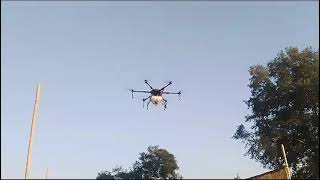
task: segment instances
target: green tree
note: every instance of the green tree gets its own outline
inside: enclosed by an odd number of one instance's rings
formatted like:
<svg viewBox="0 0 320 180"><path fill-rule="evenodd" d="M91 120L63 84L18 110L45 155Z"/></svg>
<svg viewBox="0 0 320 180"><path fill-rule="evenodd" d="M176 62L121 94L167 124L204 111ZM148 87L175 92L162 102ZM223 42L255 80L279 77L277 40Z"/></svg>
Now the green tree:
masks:
<svg viewBox="0 0 320 180"><path fill-rule="evenodd" d="M108 171L103 171L99 173L96 179L141 179L141 175L139 176L137 171L131 171L133 170L128 171L124 169L120 166L116 166L116 167L112 169L112 172Z"/></svg>
<svg viewBox="0 0 320 180"><path fill-rule="evenodd" d="M98 173L97 179L155 179L159 178L164 179L182 179L182 176L177 173L178 168L177 162L174 155L170 153L165 149L161 149L157 146L149 146L146 152L141 152L137 162L133 163L133 167L128 171L118 166L111 171L105 171Z"/></svg>
<svg viewBox="0 0 320 180"><path fill-rule="evenodd" d="M277 57L265 66L259 65L252 66L249 71L251 76L249 86L251 90L251 96L246 103L252 113L246 116L245 122L251 126L251 130L247 130L243 124L239 125L233 137L243 141L248 149L246 154L260 162L267 168L278 168L284 161L277 158L282 157L280 144L284 144L286 149L289 166L293 168L293 178L319 178L319 50L315 51L310 48L306 48L300 52L297 48L290 47L279 53Z"/></svg>

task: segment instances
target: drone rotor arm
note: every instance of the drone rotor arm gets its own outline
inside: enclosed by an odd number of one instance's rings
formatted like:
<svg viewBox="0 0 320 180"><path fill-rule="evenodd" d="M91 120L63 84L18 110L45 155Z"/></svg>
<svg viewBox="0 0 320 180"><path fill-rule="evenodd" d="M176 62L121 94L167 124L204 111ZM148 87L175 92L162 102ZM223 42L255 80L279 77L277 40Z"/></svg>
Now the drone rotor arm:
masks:
<svg viewBox="0 0 320 180"><path fill-rule="evenodd" d="M172 81L170 81L167 85L161 88L160 90L163 90L167 87L172 84Z"/></svg>
<svg viewBox="0 0 320 180"><path fill-rule="evenodd" d="M148 82L146 79L145 82L150 88L152 91L153 88Z"/></svg>
<svg viewBox="0 0 320 180"><path fill-rule="evenodd" d="M146 93L150 93L150 91L145 91L135 90L131 90L131 92L135 93L133 92Z"/></svg>
<svg viewBox="0 0 320 180"><path fill-rule="evenodd" d="M168 92L164 91L164 92L161 93L163 94L181 94L181 92Z"/></svg>
<svg viewBox="0 0 320 180"><path fill-rule="evenodd" d="M132 94L132 99L133 97L134 99L134 95L133 95L135 92L144 93L150 93L150 91L139 91L131 89L130 90Z"/></svg>
<svg viewBox="0 0 320 180"><path fill-rule="evenodd" d="M164 92L166 91L162 92L162 94L175 94L179 95L179 100L182 100L180 99L181 95L181 91L179 92Z"/></svg>

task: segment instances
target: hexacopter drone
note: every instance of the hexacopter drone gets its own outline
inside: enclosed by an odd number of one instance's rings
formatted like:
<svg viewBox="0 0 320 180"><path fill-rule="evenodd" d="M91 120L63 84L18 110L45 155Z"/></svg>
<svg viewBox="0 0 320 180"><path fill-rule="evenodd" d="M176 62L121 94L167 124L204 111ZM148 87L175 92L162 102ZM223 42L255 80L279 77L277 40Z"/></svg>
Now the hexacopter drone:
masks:
<svg viewBox="0 0 320 180"><path fill-rule="evenodd" d="M155 89L149 84L147 80L143 81L149 86L151 90L149 91L138 91L131 89L130 90L132 93L132 97L133 99L133 94L134 92L145 93L150 93L150 96L146 98L143 99L143 108L144 106L144 102L149 99L148 103L147 104L147 110L150 103L151 102L156 106L160 104L162 101L162 103L164 106L164 111L167 107L167 100L163 98L162 94L178 94L179 96L179 101L180 99L181 91L174 93L176 92L168 92L164 91L165 88L172 84L172 81L168 81L170 82L165 86L160 89Z"/></svg>

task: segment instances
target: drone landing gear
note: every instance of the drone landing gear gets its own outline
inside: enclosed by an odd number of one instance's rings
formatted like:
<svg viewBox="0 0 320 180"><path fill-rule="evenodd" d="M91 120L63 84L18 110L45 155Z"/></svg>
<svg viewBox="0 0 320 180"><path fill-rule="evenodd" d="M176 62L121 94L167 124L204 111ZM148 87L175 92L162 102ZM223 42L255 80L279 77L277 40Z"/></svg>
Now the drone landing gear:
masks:
<svg viewBox="0 0 320 180"><path fill-rule="evenodd" d="M149 99L148 103L147 104L147 110L150 103L151 99L150 100L151 96L147 97L149 98L144 98L143 101L143 109L144 107L144 102Z"/></svg>
<svg viewBox="0 0 320 180"><path fill-rule="evenodd" d="M164 110L166 110L167 106L167 100L165 99L163 99Z"/></svg>
<svg viewBox="0 0 320 180"><path fill-rule="evenodd" d="M148 107L151 101L151 100L150 98L147 104L147 109L148 111Z"/></svg>

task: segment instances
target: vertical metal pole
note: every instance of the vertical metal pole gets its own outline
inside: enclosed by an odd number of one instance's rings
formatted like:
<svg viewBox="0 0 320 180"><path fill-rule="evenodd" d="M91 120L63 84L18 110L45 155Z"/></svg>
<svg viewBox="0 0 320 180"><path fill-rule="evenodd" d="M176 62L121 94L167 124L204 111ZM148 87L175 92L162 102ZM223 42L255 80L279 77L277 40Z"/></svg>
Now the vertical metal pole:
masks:
<svg viewBox="0 0 320 180"><path fill-rule="evenodd" d="M29 179L30 165L32 154L32 142L34 134L36 118L38 107L39 98L40 92L40 83L37 84L37 85L35 101L33 113L31 126L31 130L29 140L28 152L27 157L25 173L25 179Z"/></svg>
<svg viewBox="0 0 320 180"><path fill-rule="evenodd" d="M285 145L281 144L281 147L284 159L286 167L287 165L288 167L288 164L285 151L284 146Z"/></svg>
<svg viewBox="0 0 320 180"><path fill-rule="evenodd" d="M46 180L48 177L48 169L47 167L46 176Z"/></svg>
<svg viewBox="0 0 320 180"><path fill-rule="evenodd" d="M285 165L288 169L289 167L289 164L288 164L285 151L284 146L285 145L281 144L281 147L284 159L285 163ZM289 168L288 171L289 169L289 179L291 179L291 173Z"/></svg>

